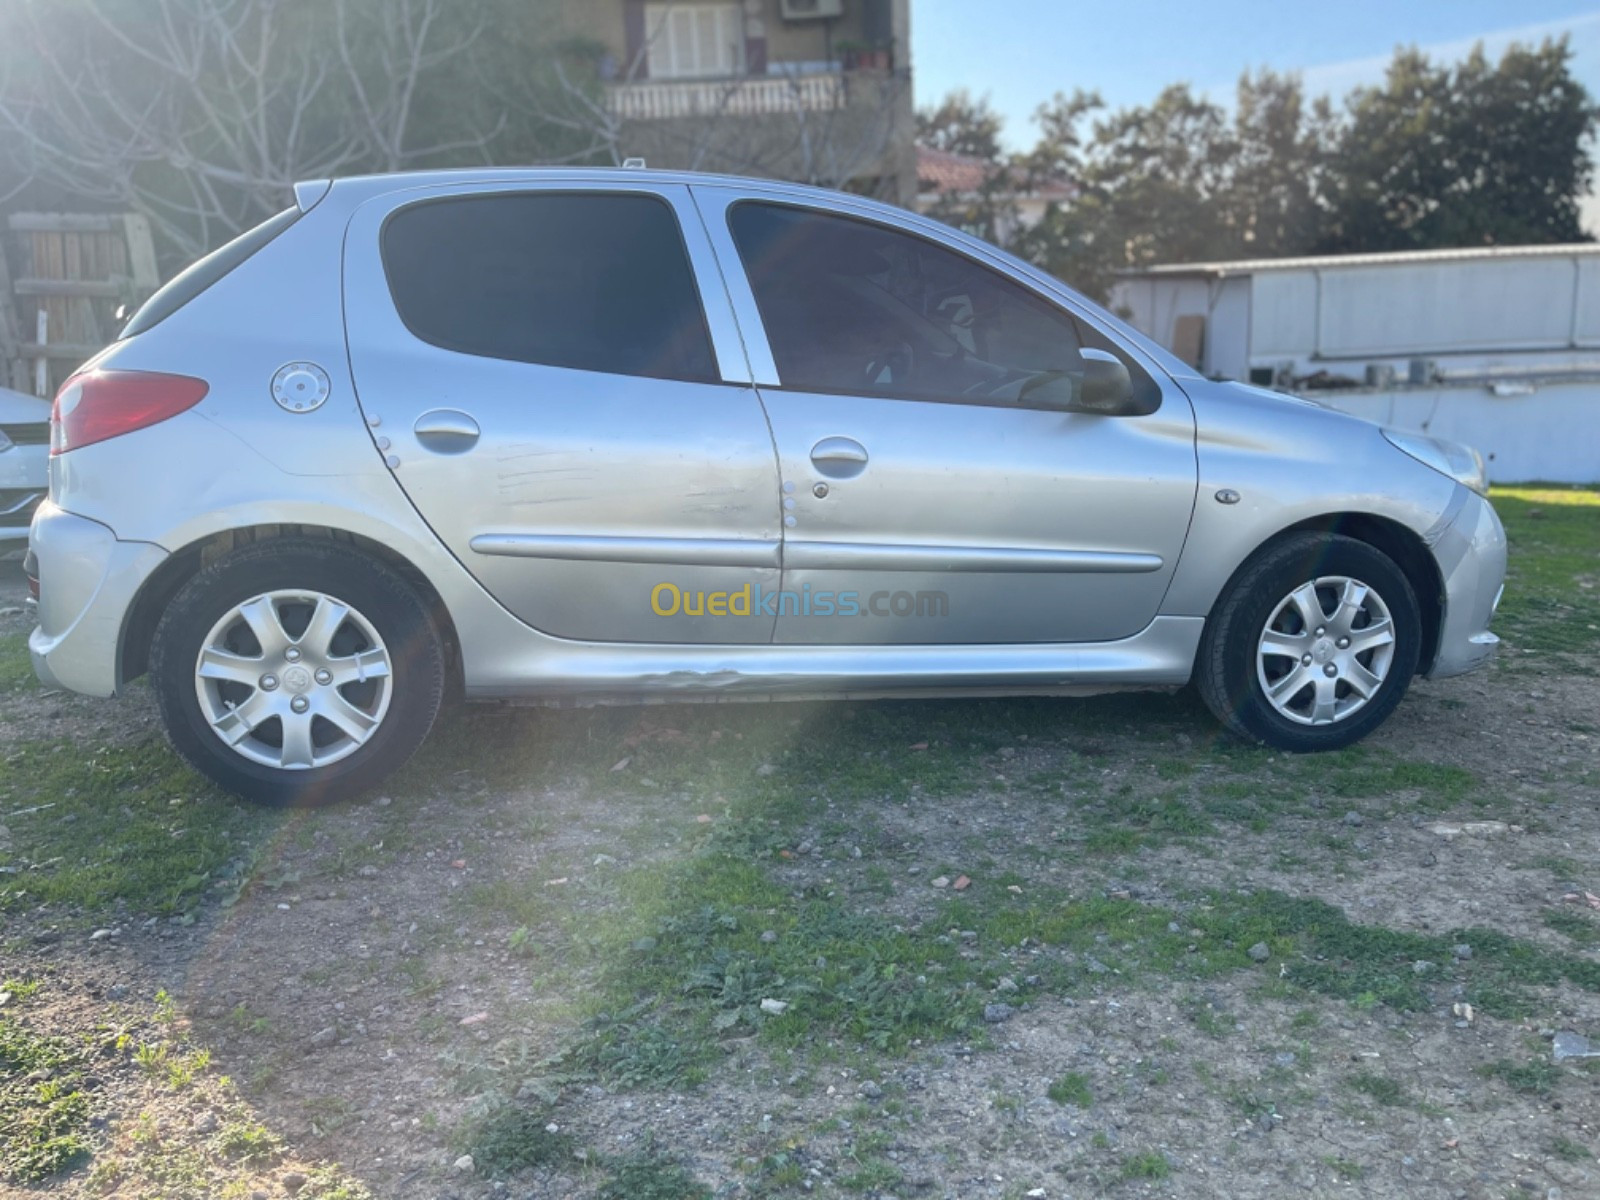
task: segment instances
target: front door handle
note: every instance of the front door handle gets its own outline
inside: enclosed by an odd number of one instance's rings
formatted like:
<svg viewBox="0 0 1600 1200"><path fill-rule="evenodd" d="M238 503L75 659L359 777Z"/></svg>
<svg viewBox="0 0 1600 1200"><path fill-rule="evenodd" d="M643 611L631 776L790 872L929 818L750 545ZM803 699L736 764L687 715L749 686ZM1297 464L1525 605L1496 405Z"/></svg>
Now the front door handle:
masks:
<svg viewBox="0 0 1600 1200"><path fill-rule="evenodd" d="M452 409L436 409L422 414L414 423L414 431L420 444L426 449L443 454L458 454L474 448L482 432L476 421L466 413Z"/></svg>
<svg viewBox="0 0 1600 1200"><path fill-rule="evenodd" d="M832 479L849 479L861 475L868 463L868 455L864 446L852 439L845 437L827 437L815 444L810 455L811 461L819 473Z"/></svg>

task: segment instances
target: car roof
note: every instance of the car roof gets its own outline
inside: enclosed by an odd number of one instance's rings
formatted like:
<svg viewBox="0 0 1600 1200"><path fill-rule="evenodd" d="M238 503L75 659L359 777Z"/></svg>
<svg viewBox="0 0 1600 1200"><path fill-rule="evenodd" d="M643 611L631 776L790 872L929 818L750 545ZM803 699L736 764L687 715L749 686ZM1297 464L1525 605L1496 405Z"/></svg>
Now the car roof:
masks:
<svg viewBox="0 0 1600 1200"><path fill-rule="evenodd" d="M829 203L841 201L881 209L884 213L903 215L907 210L853 193L784 181L701 172L622 167L555 167L537 166L431 170L343 177L331 181L323 180L305 181L295 186L304 209L331 192L356 201L403 190L501 183L629 183L731 187L769 195L786 195L798 200Z"/></svg>

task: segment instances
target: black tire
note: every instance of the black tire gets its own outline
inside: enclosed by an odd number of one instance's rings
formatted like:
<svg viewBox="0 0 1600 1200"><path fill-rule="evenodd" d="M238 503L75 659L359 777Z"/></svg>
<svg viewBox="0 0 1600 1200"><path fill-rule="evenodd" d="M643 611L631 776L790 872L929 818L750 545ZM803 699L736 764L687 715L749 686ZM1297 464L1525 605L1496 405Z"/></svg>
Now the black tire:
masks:
<svg viewBox="0 0 1600 1200"><path fill-rule="evenodd" d="M1196 681L1202 700L1224 725L1241 737L1294 753L1334 750L1353 744L1381 725L1398 705L1416 671L1421 648L1421 617L1416 595L1403 571L1385 554L1366 543L1339 534L1305 533L1292 535L1264 548L1241 568L1225 588L1206 624L1197 664ZM1394 636L1392 655L1381 683L1362 706L1330 724L1304 724L1281 714L1268 698L1258 671L1258 652L1263 631L1287 596L1305 583L1338 575L1367 584L1387 608Z"/></svg>
<svg viewBox="0 0 1600 1200"><path fill-rule="evenodd" d="M168 737L183 758L222 787L243 798L269 807L319 806L352 796L372 787L403 765L426 738L437 716L447 686L447 667L441 639L422 599L398 574L346 545L331 541L287 538L256 543L231 552L197 574L179 591L155 630L150 659L152 681ZM298 768L273 767L251 760L225 744L204 713L196 687L197 666L205 638L231 608L266 593L300 589L318 592L348 604L375 630L390 654L389 705L367 740L337 762Z"/></svg>

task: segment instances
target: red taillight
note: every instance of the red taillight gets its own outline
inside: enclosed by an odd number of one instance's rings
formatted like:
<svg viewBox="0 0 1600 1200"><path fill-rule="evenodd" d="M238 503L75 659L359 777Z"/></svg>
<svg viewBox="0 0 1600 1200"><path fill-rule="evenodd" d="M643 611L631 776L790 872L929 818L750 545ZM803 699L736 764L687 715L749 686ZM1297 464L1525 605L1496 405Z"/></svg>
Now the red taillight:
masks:
<svg viewBox="0 0 1600 1200"><path fill-rule="evenodd" d="M57 455L153 425L194 407L209 392L207 382L190 377L149 372L107 370L86 372L68 379L54 400L51 419L51 455Z"/></svg>

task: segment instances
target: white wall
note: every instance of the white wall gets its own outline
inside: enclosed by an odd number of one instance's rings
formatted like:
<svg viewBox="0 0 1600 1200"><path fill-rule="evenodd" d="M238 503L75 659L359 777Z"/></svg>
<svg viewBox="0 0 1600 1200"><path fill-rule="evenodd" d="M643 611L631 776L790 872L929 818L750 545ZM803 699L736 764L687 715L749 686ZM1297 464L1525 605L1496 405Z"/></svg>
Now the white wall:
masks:
<svg viewBox="0 0 1600 1200"><path fill-rule="evenodd" d="M1363 358L1411 354L1444 355L1500 350L1565 348L1572 343L1575 307L1582 298L1597 316L1600 306L1579 293L1580 278L1590 292L1600 283L1600 273L1580 269L1578 258L1546 257L1332 268L1322 270L1316 351L1328 358ZM1600 329L1579 331L1592 338Z"/></svg>
<svg viewBox="0 0 1600 1200"><path fill-rule="evenodd" d="M1318 391L1307 394L1313 399L1337 409L1383 424L1466 444L1480 450L1488 460L1490 480L1497 483L1546 482L1600 484L1600 382L1542 384L1530 395L1498 397L1485 387L1439 387L1367 392Z"/></svg>
<svg viewBox="0 0 1600 1200"><path fill-rule="evenodd" d="M1243 380L1249 379L1252 314L1251 277L1235 276L1219 280L1212 287L1210 310L1205 327L1205 355L1202 369L1208 374Z"/></svg>

